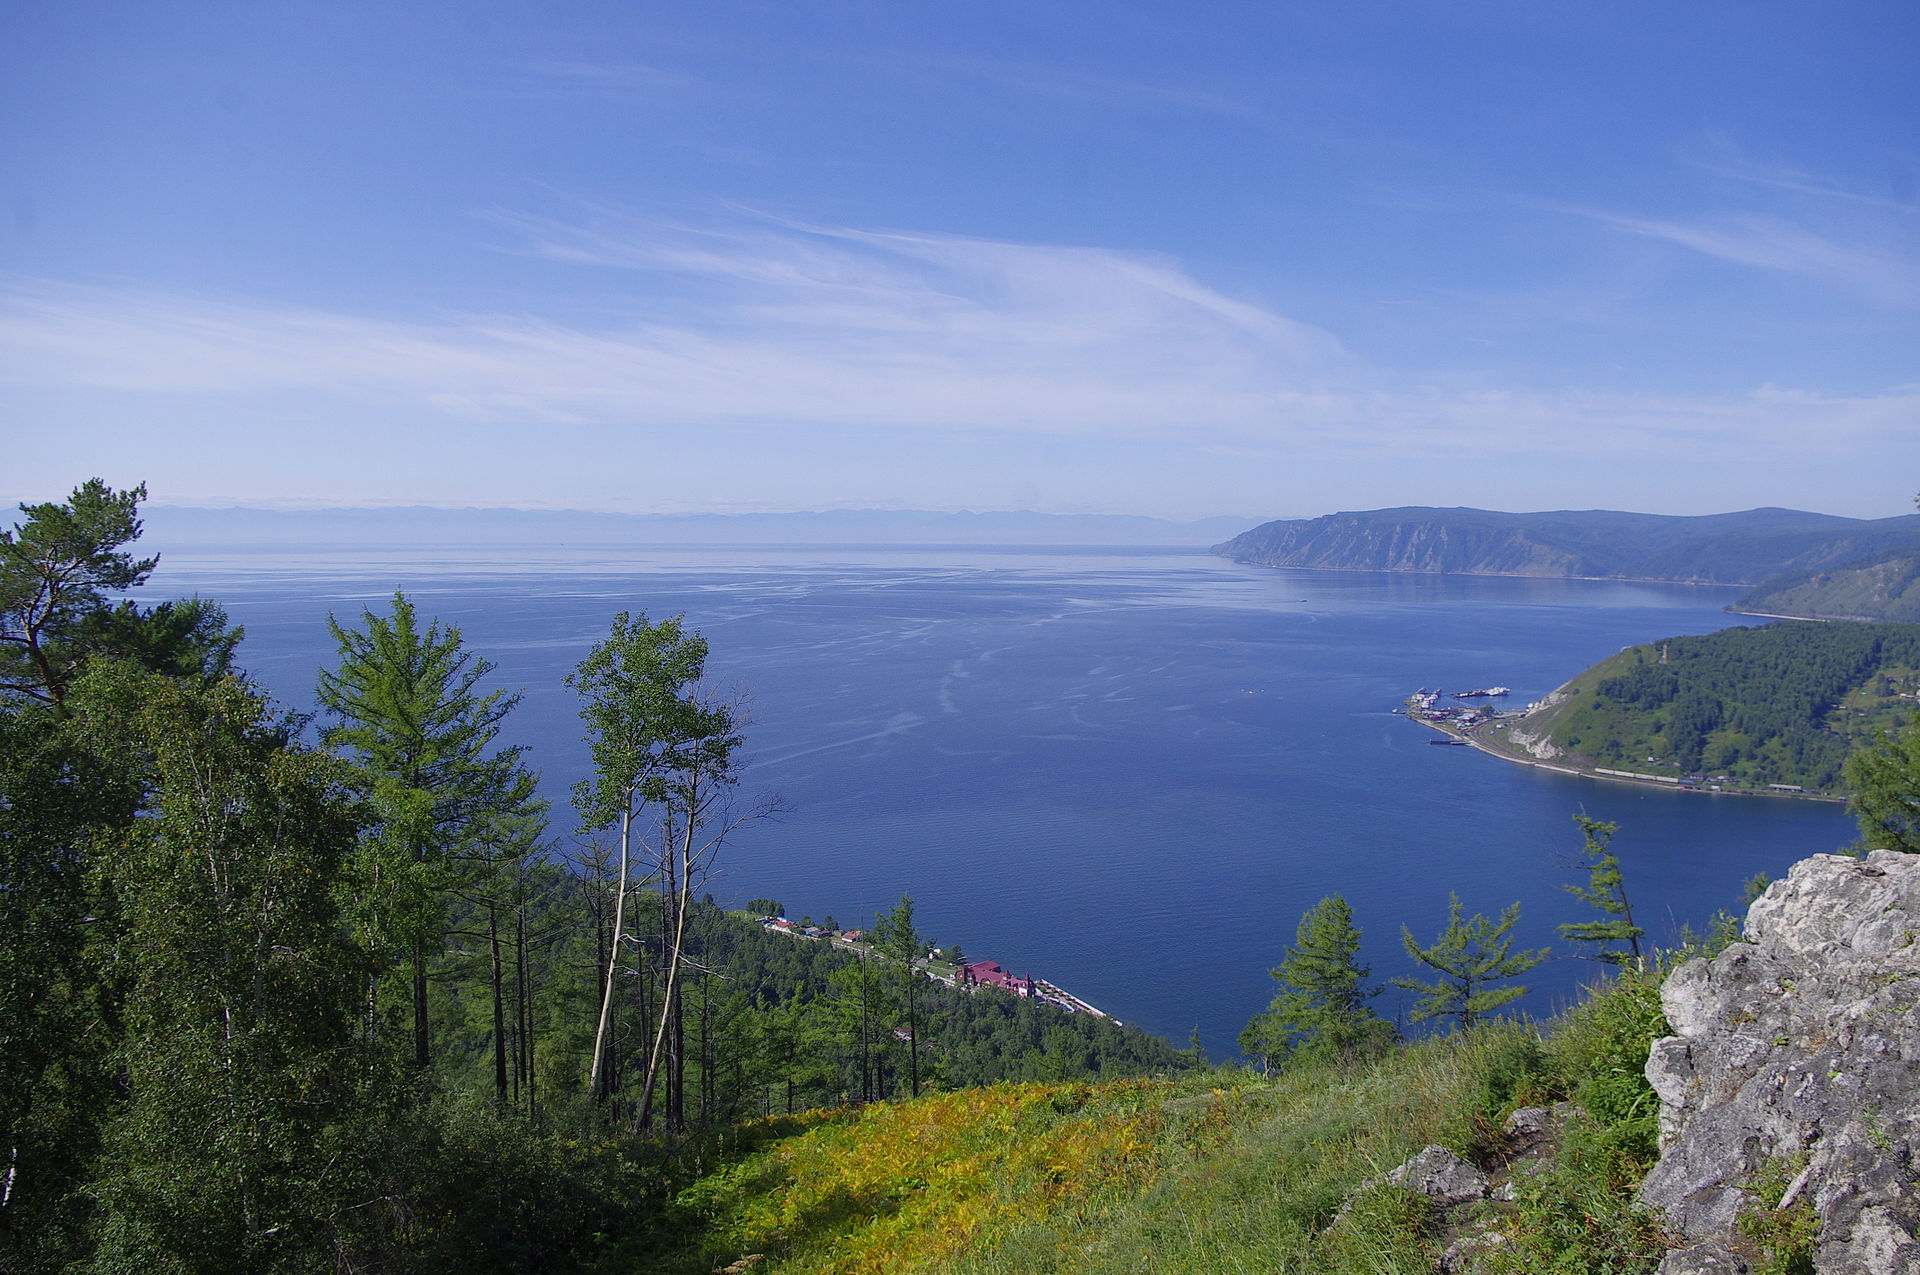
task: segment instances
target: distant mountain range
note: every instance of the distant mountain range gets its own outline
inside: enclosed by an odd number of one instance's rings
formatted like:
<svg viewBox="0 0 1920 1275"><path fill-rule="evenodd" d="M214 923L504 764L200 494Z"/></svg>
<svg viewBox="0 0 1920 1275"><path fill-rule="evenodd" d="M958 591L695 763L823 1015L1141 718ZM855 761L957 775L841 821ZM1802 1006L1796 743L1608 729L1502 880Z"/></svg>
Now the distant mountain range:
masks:
<svg viewBox="0 0 1920 1275"><path fill-rule="evenodd" d="M653 515L490 508L388 507L289 510L147 506L141 512L147 529L143 542L163 550L170 546L430 546L682 544L971 544L1205 546L1257 523L1255 518L1219 517L1183 522L1140 516L1052 514L1023 511L950 513L906 510L868 510L783 513Z"/></svg>
<svg viewBox="0 0 1920 1275"><path fill-rule="evenodd" d="M1705 516L1666 516L1607 511L1504 513L1465 508L1407 507L1265 523L1214 547L1214 552L1237 561L1276 567L1640 580L1755 585L1787 575L1805 576L1864 561L1888 561L1899 552L1920 550L1920 515L1868 520L1774 508Z"/></svg>

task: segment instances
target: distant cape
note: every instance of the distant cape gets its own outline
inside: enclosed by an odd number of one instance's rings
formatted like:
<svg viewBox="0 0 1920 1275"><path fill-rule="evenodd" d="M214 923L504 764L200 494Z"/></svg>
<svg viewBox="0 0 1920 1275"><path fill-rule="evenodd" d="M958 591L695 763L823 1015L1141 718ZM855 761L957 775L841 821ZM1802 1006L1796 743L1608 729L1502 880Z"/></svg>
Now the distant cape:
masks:
<svg viewBox="0 0 1920 1275"><path fill-rule="evenodd" d="M1264 523L1215 546L1213 552L1237 561L1275 567L1661 581L1752 586L1783 574L1809 572L1920 544L1920 515L1868 520L1775 508L1702 516L1665 516L1600 510L1506 513L1464 508L1406 507Z"/></svg>
<svg viewBox="0 0 1920 1275"><path fill-rule="evenodd" d="M601 513L589 511L414 507L279 509L148 506L141 510L146 529L143 542L156 548L228 546L430 546L725 544L971 544L1192 546L1201 549L1260 521L1249 517L1217 517L1185 522L1130 515L1045 514L1028 511L956 512L885 510L679 515Z"/></svg>

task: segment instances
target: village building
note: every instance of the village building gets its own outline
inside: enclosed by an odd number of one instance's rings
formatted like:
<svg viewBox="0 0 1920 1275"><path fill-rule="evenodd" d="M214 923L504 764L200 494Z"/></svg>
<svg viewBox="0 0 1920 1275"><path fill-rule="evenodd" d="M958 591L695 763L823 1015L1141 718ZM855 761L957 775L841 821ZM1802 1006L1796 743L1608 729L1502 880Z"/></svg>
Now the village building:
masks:
<svg viewBox="0 0 1920 1275"><path fill-rule="evenodd" d="M996 962L990 960L970 963L960 967L957 982L962 987L994 987L1025 997L1037 996L1035 983L1031 976L1021 977L1012 976Z"/></svg>

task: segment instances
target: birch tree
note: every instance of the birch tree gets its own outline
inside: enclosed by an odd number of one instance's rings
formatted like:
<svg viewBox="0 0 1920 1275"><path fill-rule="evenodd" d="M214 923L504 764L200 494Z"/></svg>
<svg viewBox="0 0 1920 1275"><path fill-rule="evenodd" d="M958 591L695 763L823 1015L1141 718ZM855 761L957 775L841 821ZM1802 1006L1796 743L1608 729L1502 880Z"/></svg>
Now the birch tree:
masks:
<svg viewBox="0 0 1920 1275"><path fill-rule="evenodd" d="M740 741L731 709L705 700L702 685L708 648L704 638L686 629L681 616L653 623L645 615L622 612L613 618L608 639L595 645L566 681L583 700L581 711L596 773L576 784L573 798L585 833L618 827L612 940L605 964L589 1079L589 1094L607 1097L604 1070L617 973L629 937L626 925L627 902L644 846L638 835L638 822L650 806L659 814L660 839L644 884L659 883L667 905L661 926L666 968L636 1122L647 1123L669 1026L677 1006L677 983L694 885L718 841L702 838L733 780L732 756Z"/></svg>

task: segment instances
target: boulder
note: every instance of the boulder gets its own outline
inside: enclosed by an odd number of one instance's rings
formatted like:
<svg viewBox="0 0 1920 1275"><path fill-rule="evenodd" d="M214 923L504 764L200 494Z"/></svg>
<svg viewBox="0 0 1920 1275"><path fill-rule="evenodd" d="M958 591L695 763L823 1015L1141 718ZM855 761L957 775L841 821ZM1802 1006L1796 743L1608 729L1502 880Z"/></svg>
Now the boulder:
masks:
<svg viewBox="0 0 1920 1275"><path fill-rule="evenodd" d="M1662 988L1662 1002L1674 1035L1654 1043L1645 1072L1660 1099L1661 1157L1639 1193L1705 1260L1722 1261L1706 1246L1738 1245L1738 1217L1755 1206L1786 1207L1805 1200L1820 1220L1813 1268L1824 1275L1875 1275L1920 1271L1920 857L1880 850L1862 859L1824 854L1802 861L1751 906L1742 941L1709 960L1690 961L1674 971ZM1755 1179L1771 1160L1794 1172L1781 1200L1756 1200ZM1664 1272L1734 1270L1697 1264Z"/></svg>
<svg viewBox="0 0 1920 1275"><path fill-rule="evenodd" d="M1425 1196L1443 1209L1486 1197L1489 1184L1487 1175L1469 1162L1441 1146L1430 1144L1406 1162L1385 1174L1385 1181Z"/></svg>

